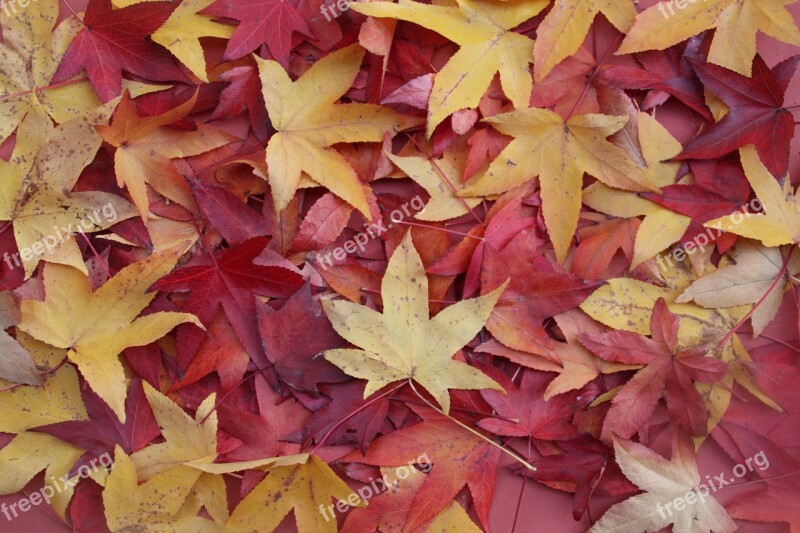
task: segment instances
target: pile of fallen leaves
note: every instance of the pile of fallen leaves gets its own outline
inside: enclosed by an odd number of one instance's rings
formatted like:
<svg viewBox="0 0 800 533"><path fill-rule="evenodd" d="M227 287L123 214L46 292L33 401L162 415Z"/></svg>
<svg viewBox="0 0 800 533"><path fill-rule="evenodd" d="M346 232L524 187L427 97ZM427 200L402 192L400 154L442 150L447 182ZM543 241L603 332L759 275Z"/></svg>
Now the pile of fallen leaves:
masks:
<svg viewBox="0 0 800 533"><path fill-rule="evenodd" d="M769 328L780 312L796 316L800 264L800 198L787 175L795 121L785 96L800 55L769 67L756 51L757 31L800 47L800 31L786 7L792 0L677 0L643 7L630 0L455 0L344 3L321 0L91 0L86 4L4 1L0 50L0 321L0 431L13 437L0 451L0 492L21 498L2 510L1 531L33 506L48 507L76 531L269 532L293 513L299 532L488 531L497 474L510 468L520 481L574 494L573 517L599 531L733 532L739 520L800 523L800 419L797 415L798 331L794 322L787 340L775 338ZM747 471L732 473L751 485L731 500L703 482L694 457L706 445L718 446ZM681 144L659 118L673 113L683 117L692 138ZM526 509L523 530L535 532L538 509ZM657 438L673 444L669 459L654 450ZM617 504L594 504L609 495Z"/></svg>

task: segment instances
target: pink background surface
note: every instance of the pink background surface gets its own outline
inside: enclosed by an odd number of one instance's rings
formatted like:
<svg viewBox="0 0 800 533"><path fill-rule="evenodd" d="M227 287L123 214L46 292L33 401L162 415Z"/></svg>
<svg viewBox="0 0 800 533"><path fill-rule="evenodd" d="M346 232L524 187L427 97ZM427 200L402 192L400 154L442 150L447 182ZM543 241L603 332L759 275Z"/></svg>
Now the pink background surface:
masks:
<svg viewBox="0 0 800 533"><path fill-rule="evenodd" d="M591 525L587 515L579 523L572 520L572 494L556 491L514 475L502 468L498 476L491 516L491 528L496 533L511 532L520 492L524 486L515 532L582 533ZM0 533L54 533L71 531L48 506L35 507L9 524L0 516ZM679 140L686 142L697 129L699 119L669 104L660 110L658 116ZM701 476L730 472L734 464L713 441L709 440L698 455L698 460ZM787 298L777 318L767 331L771 336L786 340L797 340L797 309ZM758 49L770 67L782 60L800 51L763 35L759 35ZM743 533L789 533L788 525L741 522ZM796 184L800 178L800 137L796 133L792 146L790 172ZM590 506L590 514L596 521L616 499L594 497ZM786 106L800 105L800 76L795 76L786 95ZM731 485L713 495L723 504L745 489ZM670 443L662 436L656 443L655 450L668 456ZM43 477L40 473L25 489L28 494L40 488ZM25 494L1 496L0 501L8 504L18 502ZM74 0L69 3L75 11L83 10L86 0ZM800 3L789 7L798 23L800 23ZM293 520L291 514L284 522L285 530L290 531ZM0 446L4 446L10 439L8 435L0 434ZM644 7L654 4L654 0L643 0L640 4ZM68 14L62 0L62 17ZM30 9L36 8L33 2Z"/></svg>

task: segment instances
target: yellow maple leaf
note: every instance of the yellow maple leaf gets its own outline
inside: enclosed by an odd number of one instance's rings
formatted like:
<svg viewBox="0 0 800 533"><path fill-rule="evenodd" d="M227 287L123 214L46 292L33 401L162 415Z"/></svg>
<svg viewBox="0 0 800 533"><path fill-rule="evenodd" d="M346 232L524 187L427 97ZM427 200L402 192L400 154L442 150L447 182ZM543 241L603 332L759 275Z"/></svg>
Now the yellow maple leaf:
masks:
<svg viewBox="0 0 800 533"><path fill-rule="evenodd" d="M126 91L116 109L110 125L96 128L104 140L116 148L114 162L118 186L126 186L139 211L143 222L147 223L149 203L146 187L147 183L160 194L190 209L195 207L194 197L187 183L170 160L200 154L233 142L238 138L212 126L201 124L193 131L179 131L165 127L188 115L196 103L197 93L188 101L160 115L143 118L137 117L135 105Z"/></svg>
<svg viewBox="0 0 800 533"><path fill-rule="evenodd" d="M544 0L497 2L486 0L457 0L458 8L424 4L407 0L401 0L398 4L387 2L354 3L352 10L375 17L393 18L412 22L437 32L459 45L460 49L436 75L429 103L427 134L429 138L438 124L451 114L461 109L476 107L495 74L499 72L502 89L515 107L527 107L531 95L532 83L528 65L533 59L533 40L510 30L541 12L549 2Z"/></svg>
<svg viewBox="0 0 800 533"><path fill-rule="evenodd" d="M326 519L320 510L330 505L332 498L345 501L354 493L331 469L326 463L313 454L306 463L275 468L238 504L226 525L236 531L259 532L274 531L287 514L294 508L298 531L302 533L334 533L338 530L336 520ZM359 498L353 506L362 505Z"/></svg>
<svg viewBox="0 0 800 533"><path fill-rule="evenodd" d="M134 463L118 444L115 448L114 467L107 479L102 495L108 528L113 532L158 531L191 531L200 533L207 531L222 531L222 528L207 520L196 516L196 510L187 501L197 480L202 473L188 467L172 468L140 484Z"/></svg>
<svg viewBox="0 0 800 533"><path fill-rule="evenodd" d="M101 104L87 80L54 87L47 87L73 37L80 29L80 23L71 17L54 29L59 13L59 0L40 0L34 9L21 9L13 16L0 18L3 31L3 42L0 46L0 133L0 142L5 141L30 111L49 114L58 123L83 115Z"/></svg>
<svg viewBox="0 0 800 533"><path fill-rule="evenodd" d="M782 187L761 161L753 145L748 145L739 149L742 164L747 178L766 212L762 214L744 213L739 212L707 222L703 226L719 229L745 237L761 241L765 247L775 247L786 244L800 243L800 189L792 193L791 183L788 177L784 178Z"/></svg>
<svg viewBox="0 0 800 533"><path fill-rule="evenodd" d="M339 104L334 103L350 88L358 74L365 51L357 45L351 45L328 55L314 64L294 83L278 61L257 59L263 92L271 123L277 131L270 139L266 151L269 181L276 209L280 212L288 205L297 190L303 172L320 185L328 189L371 219L364 189L355 171L332 145L341 142L382 142L386 133L399 131L419 123L418 119L402 115L387 108L376 105L359 103Z"/></svg>
<svg viewBox="0 0 800 533"><path fill-rule="evenodd" d="M14 151L9 162L0 160L0 220L12 220L19 253L5 259L9 267L22 264L27 279L41 260L69 265L87 273L82 257L72 233L99 231L135 214L130 204L117 195L99 191L70 193L83 170L94 158L103 140L94 130L94 125L107 121L114 104L110 103L96 110L55 127L50 118L38 109L29 112L20 126Z"/></svg>
<svg viewBox="0 0 800 533"><path fill-rule="evenodd" d="M215 403L216 395L212 393L201 403L193 417L186 413L182 408L148 384L144 383L144 391L165 442L150 445L132 454L130 458L140 479L148 482L176 469L187 469L193 472L182 474L192 479L188 489L196 497L192 516L203 506L216 522L223 523L228 520L227 493L222 474L258 468L264 470L274 467L305 463L309 454L303 454L230 463L216 463L218 420Z"/></svg>
<svg viewBox="0 0 800 533"><path fill-rule="evenodd" d="M449 388L503 390L495 381L465 363L453 360L452 356L481 330L507 283L481 297L462 301L448 307L433 318L429 318L428 282L423 264L414 246L409 232L391 257L380 288L385 310L382 314L367 307L343 300L326 300L323 307L335 330L344 338L363 349L338 349L325 351L325 357L350 375L368 381L364 394L365 398L387 384L401 380L414 380L424 387L436 400L446 413L450 410Z"/></svg>
<svg viewBox="0 0 800 533"><path fill-rule="evenodd" d="M196 76L204 82L208 83L204 53L199 40L200 37L213 37L230 39L236 27L215 22L211 18L197 13L212 4L216 0L185 0L175 9L168 19L152 36L153 41L165 47L178 59Z"/></svg>
<svg viewBox="0 0 800 533"><path fill-rule="evenodd" d="M616 54L622 54L652 50L663 50L715 27L715 32L708 56L708 61L749 77L752 73L752 64L756 51L756 35L759 30L774 38L800 47L800 32L791 14L785 7L795 0L704 0L700 2L690 2L681 9L667 2L659 2L638 15L635 22Z"/></svg>
<svg viewBox="0 0 800 533"><path fill-rule="evenodd" d="M534 49L534 63L535 81L540 82L565 58L574 54L580 47L597 14L602 13L621 33L626 33L633 24L636 13L633 3L628 0L555 0L555 4L538 28L536 43Z"/></svg>
<svg viewBox="0 0 800 533"><path fill-rule="evenodd" d="M123 423L125 422L125 402L127 388L124 370L118 356L128 346L142 346L159 339L180 323L191 322L203 328L196 316L187 313L161 312L135 318L155 297L157 293L148 293L147 289L158 279L170 271L186 250L186 246L178 246L126 267L93 293L87 276L72 267L50 264L44 270L45 301L23 300L21 304L22 319L17 328L52 346L68 350L67 358L77 366L94 392L104 400Z"/></svg>
<svg viewBox="0 0 800 533"><path fill-rule="evenodd" d="M690 443L674 437L671 460L667 460L648 448L638 443L614 439L615 459L624 475L639 487L643 492L614 505L589 529L589 533L608 533L622 531L658 531L672 524L674 533L695 533L701 531L712 531L716 533L731 533L739 529L718 501L708 493L709 488L705 484L705 494L700 498L696 492L702 481ZM679 499L681 503L680 508L676 503Z"/></svg>
<svg viewBox="0 0 800 533"><path fill-rule="evenodd" d="M490 165L486 172L474 178L458 194L465 197L482 196L501 193L523 184L535 176L539 176L544 217L559 262L563 264L572 238L577 226L581 204L581 192L584 173L588 173L609 186L634 191L659 191L657 187L650 183L644 171L622 150L605 139L621 129L629 117L595 114L579 115L565 121L557 114L546 109L526 108L484 119L499 131L514 138Z"/></svg>

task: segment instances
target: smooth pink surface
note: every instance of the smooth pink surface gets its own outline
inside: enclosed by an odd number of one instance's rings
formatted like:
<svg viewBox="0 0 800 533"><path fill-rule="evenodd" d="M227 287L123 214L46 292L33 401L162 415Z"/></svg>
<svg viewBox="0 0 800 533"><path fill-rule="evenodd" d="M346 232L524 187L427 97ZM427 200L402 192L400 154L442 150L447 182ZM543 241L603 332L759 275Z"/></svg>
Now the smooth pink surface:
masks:
<svg viewBox="0 0 800 533"><path fill-rule="evenodd" d="M533 481L526 481L503 469L498 477L491 517L492 531L496 533L511 533L518 501L522 489L521 501L514 531L522 533L581 533L587 530L591 523L587 515L580 523L572 520L572 495L547 488ZM34 508L10 523L0 514L0 533L48 533L67 532L72 530L59 521L51 509L39 506ZM687 113L675 112L676 106L659 107L658 116L682 142L686 142L693 134L699 124L698 119ZM709 441L700 452L698 460L702 477L731 471L733 463L713 441ZM797 339L797 311L790 299L786 299L777 319L766 332L772 336L786 340ZM760 34L757 48L770 67L800 50ZM786 524L765 524L739 521L743 533L786 533L790 530ZM800 137L796 133L792 146L790 173L796 185L800 179ZM595 520L616 501L611 498L593 498L590 508L591 517ZM786 106L800 105L800 76L795 76L786 97ZM744 489L735 487L726 487L713 495L723 504ZM669 452L669 443L663 435L656 443L655 449L666 456ZM40 473L25 490L29 494L40 487L43 477ZM0 497L0 503L10 504L18 501L24 494ZM75 12L82 10L87 1L71 0L69 4ZM796 21L800 23L800 3L789 7ZM655 4L654 0L642 0L639 5L645 7ZM0 434L0 448L11 438ZM291 518L282 524L290 531ZM62 0L62 17L70 13L64 8ZM31 9L35 9L35 3L31 3Z"/></svg>

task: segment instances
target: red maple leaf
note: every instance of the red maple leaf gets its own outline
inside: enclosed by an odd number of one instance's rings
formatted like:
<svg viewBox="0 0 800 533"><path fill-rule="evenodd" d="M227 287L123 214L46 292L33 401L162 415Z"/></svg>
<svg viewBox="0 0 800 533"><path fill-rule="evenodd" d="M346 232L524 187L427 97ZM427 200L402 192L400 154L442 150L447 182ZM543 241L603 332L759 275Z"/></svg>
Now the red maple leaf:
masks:
<svg viewBox="0 0 800 533"><path fill-rule="evenodd" d="M224 55L224 60L234 60L249 54L265 43L274 58L287 68L292 47L292 35L296 30L310 37L314 36L305 19L300 16L294 2L289 0L218 0L201 13L238 20L240 23L229 42Z"/></svg>
<svg viewBox="0 0 800 533"><path fill-rule="evenodd" d="M618 88L650 91L642 104L644 109L650 109L663 103L672 95L710 122L713 118L704 101L703 88L689 64L684 58L684 47L676 46L663 51L649 51L636 54L635 57L643 68L615 65L601 71L598 76Z"/></svg>
<svg viewBox="0 0 800 533"><path fill-rule="evenodd" d="M180 269L162 278L152 286L151 290L162 290L174 292L190 292L184 311L197 315L205 327L209 326L218 308L222 306L238 338L256 364L263 368L269 366L262 349L256 318L255 295L275 297L288 297L304 284L302 276L281 266L265 266L252 263L264 249L270 239L258 236L228 250L222 250L201 256ZM205 336L205 332L193 326L178 327L178 354L181 367L185 366L194 354Z"/></svg>
<svg viewBox="0 0 800 533"><path fill-rule="evenodd" d="M377 466L403 466L417 461L422 453L426 454L433 467L414 498L412 507L403 531L412 531L434 517L445 508L466 484L472 493L476 514L484 527L488 528L490 510L500 455L500 451L492 445L463 429L450 420L428 408L410 405L424 419L421 423L397 430L374 441L364 457L358 452L354 452L345 457L343 461L364 463Z"/></svg>
<svg viewBox="0 0 800 533"><path fill-rule="evenodd" d="M121 93L122 71L153 81L188 81L171 55L164 49L151 42L147 37L163 25L176 7L178 3L161 1L140 3L120 9L114 9L110 0L91 0L88 4L83 22L85 28L77 34L63 58L52 82L63 82L85 68L89 79L97 93L104 102L114 98Z"/></svg>
<svg viewBox="0 0 800 533"><path fill-rule="evenodd" d="M510 282L487 321L486 327L502 343L508 347L532 353L540 353L549 349L553 343L542 325L544 319L574 308L593 292L599 283L584 280L565 270L545 255L533 230L529 229L519 233L499 252L493 249L485 254L481 279L482 293L487 293L510 277Z"/></svg>
<svg viewBox="0 0 800 533"><path fill-rule="evenodd" d="M316 391L317 383L334 383L348 380L347 376L334 365L320 355L326 350L344 346L344 341L334 330L318 303L313 300L309 282L304 287L293 295L278 312L262 302L257 303L259 329L263 340L264 349L269 360L275 364L275 370L284 381L294 388L309 391Z"/></svg>
<svg viewBox="0 0 800 533"><path fill-rule="evenodd" d="M706 430L707 413L702 398L692 381L713 382L722 378L727 370L727 364L717 359L703 355L705 350L678 351L678 331L679 319L669 311L664 298L659 298L653 310L651 321L652 338L626 331L615 331L599 333L583 333L578 340L588 349L607 361L628 364L641 364L646 366L635 374L622 388L612 401L612 405L604 422L602 434L604 440L611 439L612 433L626 439L631 437L650 417L663 392L666 398L668 411L673 424L688 428L695 435L703 435Z"/></svg>
<svg viewBox="0 0 800 533"><path fill-rule="evenodd" d="M577 404L576 397L578 391L557 395L548 400L544 400L544 392L555 374L528 370L523 372L519 388L503 374L481 366L481 370L488 374L506 390L506 394L491 390L484 390L480 393L498 415L503 415L507 419L489 418L481 420L478 425L482 428L498 435L517 437L530 437L543 440L568 440L579 436L580 430L572 424L573 406Z"/></svg>
<svg viewBox="0 0 800 533"><path fill-rule="evenodd" d="M761 160L774 176L783 177L787 174L790 150L790 142L794 134L794 118L790 111L784 108L784 94L800 60L800 55L785 60L770 70L758 54L754 59L752 78L747 78L737 73L713 64L690 62L705 86L729 106L730 110L722 119L685 146L684 151L675 159L713 159L721 157L745 145L754 144Z"/></svg>
<svg viewBox="0 0 800 533"><path fill-rule="evenodd" d="M362 381L352 380L344 383L332 385L320 385L319 390L331 400L310 416L303 429L286 437L287 441L307 444L312 438L318 443L332 430L326 441L329 444L344 442L358 442L361 452L366 453L367 447L382 429L389 409L389 400L384 398L375 401L365 407L364 392L366 384ZM347 416L356 411L359 413L344 420Z"/></svg>

